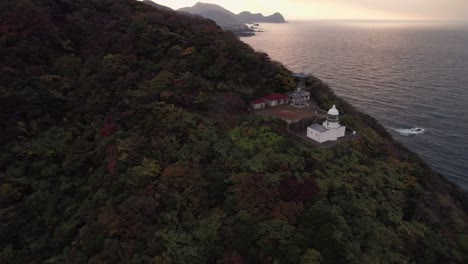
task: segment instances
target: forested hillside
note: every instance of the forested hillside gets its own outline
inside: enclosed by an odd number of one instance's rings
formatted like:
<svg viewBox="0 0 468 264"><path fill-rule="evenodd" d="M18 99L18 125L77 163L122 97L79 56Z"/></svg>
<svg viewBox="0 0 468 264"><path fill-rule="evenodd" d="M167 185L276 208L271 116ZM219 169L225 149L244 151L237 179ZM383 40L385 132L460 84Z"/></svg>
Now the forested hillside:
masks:
<svg viewBox="0 0 468 264"><path fill-rule="evenodd" d="M308 83L315 100L324 108L336 103L343 115L342 122L360 134L359 138L349 143L326 149L310 146L289 135L282 121L260 117L246 112L247 101L269 92L291 90L295 85L291 73L279 63L272 62L266 54L255 52L231 33L223 31L211 21L151 7L134 0L19 0L0 2L0 192L0 263L355 263L466 263L468 254L468 236L465 194L449 184L411 153L394 141L374 119L357 111L334 95L324 83L312 77Z"/></svg>

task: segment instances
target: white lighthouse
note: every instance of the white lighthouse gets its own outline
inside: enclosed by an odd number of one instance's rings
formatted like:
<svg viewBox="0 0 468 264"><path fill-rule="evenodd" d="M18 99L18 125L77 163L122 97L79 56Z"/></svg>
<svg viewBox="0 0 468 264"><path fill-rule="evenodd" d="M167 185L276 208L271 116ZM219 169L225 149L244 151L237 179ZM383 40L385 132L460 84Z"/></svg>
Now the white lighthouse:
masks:
<svg viewBox="0 0 468 264"><path fill-rule="evenodd" d="M334 104L331 109L330 108L327 114L327 118L326 121L323 122L323 126L328 129L336 129L340 128L339 119L339 113Z"/></svg>
<svg viewBox="0 0 468 264"><path fill-rule="evenodd" d="M327 114L327 119L321 124L323 125L317 124L313 124L307 128L307 137L308 137L320 143L327 141L334 141L341 137L345 136L345 131L346 127L339 124L339 112L333 104L333 107L329 110Z"/></svg>

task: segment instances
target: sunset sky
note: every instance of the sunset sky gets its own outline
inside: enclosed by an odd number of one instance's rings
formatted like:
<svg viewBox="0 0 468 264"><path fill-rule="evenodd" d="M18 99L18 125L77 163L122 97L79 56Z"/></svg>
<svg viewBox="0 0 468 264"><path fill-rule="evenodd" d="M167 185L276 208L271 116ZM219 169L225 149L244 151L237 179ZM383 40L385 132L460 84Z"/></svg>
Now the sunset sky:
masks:
<svg viewBox="0 0 468 264"><path fill-rule="evenodd" d="M243 11L260 12L267 15L277 12L281 12L288 19L399 19L422 20L426 19L435 20L468 20L468 0L205 0L200 2L218 4L235 13ZM195 0L153 0L157 3L176 9L183 7L192 6L199 1Z"/></svg>

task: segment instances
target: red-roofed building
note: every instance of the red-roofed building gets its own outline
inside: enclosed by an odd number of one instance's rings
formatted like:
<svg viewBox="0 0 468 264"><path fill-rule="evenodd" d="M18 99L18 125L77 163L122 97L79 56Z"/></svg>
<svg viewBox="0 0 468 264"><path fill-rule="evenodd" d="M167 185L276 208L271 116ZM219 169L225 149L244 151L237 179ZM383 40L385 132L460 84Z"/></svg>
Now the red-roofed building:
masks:
<svg viewBox="0 0 468 264"><path fill-rule="evenodd" d="M270 107L280 105L287 104L289 100L289 97L286 95L279 93L272 93L274 94L267 95L263 97L264 102L265 100L266 105Z"/></svg>
<svg viewBox="0 0 468 264"><path fill-rule="evenodd" d="M255 100L251 102L251 108L252 110L256 110L265 108L265 101L262 99L258 99L260 100Z"/></svg>

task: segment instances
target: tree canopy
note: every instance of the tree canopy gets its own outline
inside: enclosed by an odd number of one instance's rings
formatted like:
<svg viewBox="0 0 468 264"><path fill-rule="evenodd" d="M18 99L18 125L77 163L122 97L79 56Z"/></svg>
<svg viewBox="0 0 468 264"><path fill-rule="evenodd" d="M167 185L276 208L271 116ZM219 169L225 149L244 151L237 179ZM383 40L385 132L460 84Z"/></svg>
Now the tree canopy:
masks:
<svg viewBox="0 0 468 264"><path fill-rule="evenodd" d="M0 222L0 263L366 263L465 263L468 258L467 197L397 142L371 117L359 112L338 97L320 80L311 77L307 84L316 100L323 108L335 103L343 113L343 123L360 133L359 139L331 148L316 148L290 136L283 121L250 114L245 110L248 101L264 93L287 91L293 89L294 79L290 71L264 54L256 52L230 32L223 31L211 21L149 6L134 0L22 0L0 2Z"/></svg>

